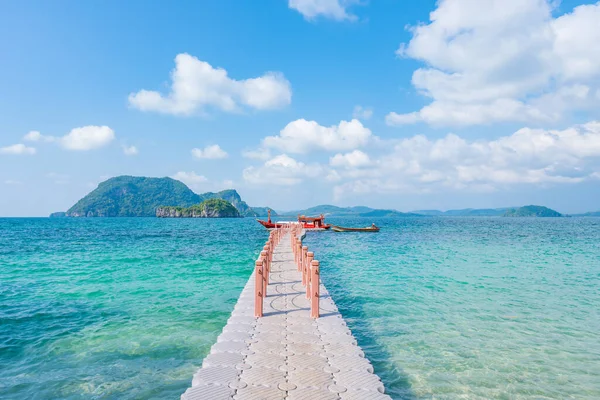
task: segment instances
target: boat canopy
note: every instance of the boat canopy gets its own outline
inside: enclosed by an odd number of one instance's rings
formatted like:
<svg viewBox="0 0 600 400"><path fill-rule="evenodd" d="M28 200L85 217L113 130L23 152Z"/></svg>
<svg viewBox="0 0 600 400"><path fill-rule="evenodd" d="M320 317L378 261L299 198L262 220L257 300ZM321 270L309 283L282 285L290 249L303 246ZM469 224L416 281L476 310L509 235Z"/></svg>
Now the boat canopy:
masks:
<svg viewBox="0 0 600 400"><path fill-rule="evenodd" d="M298 215L298 221L301 222L306 222L323 221L325 217L321 214L320 216L316 217L309 217L302 215Z"/></svg>

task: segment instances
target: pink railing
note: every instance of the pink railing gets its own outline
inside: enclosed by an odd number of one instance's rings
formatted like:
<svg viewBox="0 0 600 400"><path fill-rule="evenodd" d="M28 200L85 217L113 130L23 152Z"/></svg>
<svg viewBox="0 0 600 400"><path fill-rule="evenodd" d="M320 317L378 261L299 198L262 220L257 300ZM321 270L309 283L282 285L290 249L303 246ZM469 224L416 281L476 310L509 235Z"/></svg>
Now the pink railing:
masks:
<svg viewBox="0 0 600 400"><path fill-rule="evenodd" d="M255 317L263 317L263 308L264 298L266 297L274 250L279 243L284 234L290 229L286 226L280 228L274 229L270 231L269 237L260 254L259 258L255 263Z"/></svg>
<svg viewBox="0 0 600 400"><path fill-rule="evenodd" d="M294 254L295 263L302 277L302 283L306 288L306 297L309 301L311 306L311 318L319 318L319 261L315 260L313 252L308 252L308 247L302 245L302 239L300 238L303 228L297 224L285 224L278 228L271 230L269 238L264 246L258 259L255 264L255 317L263 317L263 303L266 296L274 250L284 236L290 232L290 244Z"/></svg>

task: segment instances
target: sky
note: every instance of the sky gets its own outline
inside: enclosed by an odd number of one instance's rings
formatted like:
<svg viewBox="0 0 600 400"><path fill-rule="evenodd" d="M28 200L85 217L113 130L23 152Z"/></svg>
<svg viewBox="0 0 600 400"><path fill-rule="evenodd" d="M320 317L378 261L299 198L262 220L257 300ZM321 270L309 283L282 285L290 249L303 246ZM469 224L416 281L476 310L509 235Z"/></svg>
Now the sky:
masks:
<svg viewBox="0 0 600 400"><path fill-rule="evenodd" d="M117 175L174 177L199 193L235 188L250 205L292 210L320 204L361 205L402 210L504 207L539 203L568 213L600 210L600 2L528 0L293 0L172 2L116 1L91 2L8 0L0 6L0 216L42 216L67 209L104 180Z"/></svg>

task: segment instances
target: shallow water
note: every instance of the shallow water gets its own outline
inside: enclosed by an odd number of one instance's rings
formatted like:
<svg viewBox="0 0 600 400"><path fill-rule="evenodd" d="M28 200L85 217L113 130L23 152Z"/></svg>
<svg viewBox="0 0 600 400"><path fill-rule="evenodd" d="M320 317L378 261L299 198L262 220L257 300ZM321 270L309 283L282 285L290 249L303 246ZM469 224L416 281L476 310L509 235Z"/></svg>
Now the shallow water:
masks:
<svg viewBox="0 0 600 400"><path fill-rule="evenodd" d="M336 233L309 233L306 241L321 262L323 281L394 399L481 399L600 398L600 219L409 218L376 220L383 230L378 234ZM142 399L177 399L190 383L192 375L218 335L252 269L253 262L267 234L254 220L139 219L0 219L0 398L5 399ZM334 223L363 226L373 221L332 219Z"/></svg>
<svg viewBox="0 0 600 400"><path fill-rule="evenodd" d="M389 394L398 399L544 399L599 399L600 392L600 219L421 218L417 219L375 221L383 228L379 234L345 234L309 235L308 243L322 261L322 277L338 306L385 383ZM366 226L364 221L342 221L350 225Z"/></svg>

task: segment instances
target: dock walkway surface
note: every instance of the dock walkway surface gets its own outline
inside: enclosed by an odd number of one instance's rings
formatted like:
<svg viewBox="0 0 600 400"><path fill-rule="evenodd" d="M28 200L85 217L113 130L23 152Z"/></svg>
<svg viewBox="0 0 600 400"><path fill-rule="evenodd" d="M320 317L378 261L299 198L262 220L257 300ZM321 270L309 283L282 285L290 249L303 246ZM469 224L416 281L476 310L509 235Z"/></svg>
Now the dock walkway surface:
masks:
<svg viewBox="0 0 600 400"><path fill-rule="evenodd" d="M247 400L310 400L322 399L365 400L392 399L384 391L384 387L379 377L373 373L373 368L356 341L326 289L321 282L319 300L320 318L311 318L309 301L294 259L288 233L274 249L269 282L264 304L263 317L254 318L255 294L255 272L251 275L225 327L203 362L202 366L193 377L192 386L181 396L182 400L226 399Z"/></svg>

